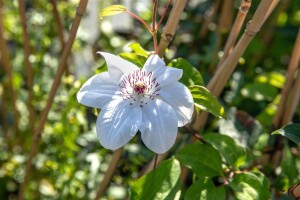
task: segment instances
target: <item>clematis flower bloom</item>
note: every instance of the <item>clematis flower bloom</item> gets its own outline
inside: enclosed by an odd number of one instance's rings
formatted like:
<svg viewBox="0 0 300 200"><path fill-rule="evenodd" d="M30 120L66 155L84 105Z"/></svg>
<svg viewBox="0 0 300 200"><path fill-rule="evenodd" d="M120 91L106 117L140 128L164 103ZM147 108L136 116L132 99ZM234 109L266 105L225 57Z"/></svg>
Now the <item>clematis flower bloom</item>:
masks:
<svg viewBox="0 0 300 200"><path fill-rule="evenodd" d="M84 105L101 109L101 111L97 119L96 126L97 136L102 146L108 149L115 150L121 147L127 143L140 131L142 140L147 147L158 154L164 153L172 147L176 139L178 128L190 122L194 108L194 104L192 96L188 88L178 81L182 75L182 70L171 67L167 67L162 59L157 55L151 55L147 60L142 69L140 69L132 63L112 54L102 52L98 52L105 58L108 68L108 72L97 74L87 80L77 94L77 98L80 103Z"/></svg>

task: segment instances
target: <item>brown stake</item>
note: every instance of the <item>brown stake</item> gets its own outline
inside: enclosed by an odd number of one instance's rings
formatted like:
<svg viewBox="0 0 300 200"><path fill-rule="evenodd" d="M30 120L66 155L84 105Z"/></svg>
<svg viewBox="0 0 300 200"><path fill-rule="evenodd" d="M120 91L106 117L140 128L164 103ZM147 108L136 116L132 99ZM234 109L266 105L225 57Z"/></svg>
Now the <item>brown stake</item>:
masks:
<svg viewBox="0 0 300 200"><path fill-rule="evenodd" d="M78 28L82 17L86 9L87 4L88 0L80 0L75 17L74 21L71 28L69 38L64 49L62 56L59 63L58 69L53 82L46 105L42 113L40 121L37 128L34 133L34 135L32 138L32 145L24 171L24 179L22 184L21 184L18 196L18 200L24 200L24 192L28 182L31 171L32 161L37 152L41 137L44 126L47 120L47 117L54 99L56 93L61 82L62 77L66 67L67 58L68 58L71 51L71 48L75 39Z"/></svg>
<svg viewBox="0 0 300 200"><path fill-rule="evenodd" d="M300 52L300 28L299 28L297 36L291 58L286 76L286 81L284 86L281 92L281 96L279 104L275 115L273 120L274 128L277 129L283 126L289 121L290 121L290 116L285 118L285 120L283 120L285 114L286 116L287 102L288 96L290 92L294 81L294 77L297 69L298 64L299 66ZM299 74L299 69L298 72Z"/></svg>
<svg viewBox="0 0 300 200"><path fill-rule="evenodd" d="M3 0L0 0L0 50L2 51L0 51L3 67L8 79L8 86L9 92L11 96L11 101L14 117L14 132L15 132L17 136L19 132L19 125L18 127L19 117L19 113L16 107L16 92L13 85L13 80L12 69L8 53L9 51L7 44L4 37L3 18Z"/></svg>
<svg viewBox="0 0 300 200"><path fill-rule="evenodd" d="M235 43L240 32L241 28L244 23L245 18L251 6L251 0L243 0L240 5L239 10L234 23L227 40L223 53L223 55L219 63L219 67L221 65L228 56L230 53L230 52L234 46ZM212 82L211 84L213 84Z"/></svg>
<svg viewBox="0 0 300 200"><path fill-rule="evenodd" d="M175 1L174 5L171 11L170 15L164 28L163 31L160 42L159 43L159 50L158 48L159 56L162 57L163 57L166 49L172 40L174 36L176 29L180 19L181 14L183 11L186 5L187 0L178 0L176 1Z"/></svg>
<svg viewBox="0 0 300 200"><path fill-rule="evenodd" d="M98 189L95 199L96 200L100 199L108 186L110 182L114 172L120 159L123 152L123 148L121 148L117 150L113 153L112 159L110 163L109 167L105 174L104 178L101 184Z"/></svg>

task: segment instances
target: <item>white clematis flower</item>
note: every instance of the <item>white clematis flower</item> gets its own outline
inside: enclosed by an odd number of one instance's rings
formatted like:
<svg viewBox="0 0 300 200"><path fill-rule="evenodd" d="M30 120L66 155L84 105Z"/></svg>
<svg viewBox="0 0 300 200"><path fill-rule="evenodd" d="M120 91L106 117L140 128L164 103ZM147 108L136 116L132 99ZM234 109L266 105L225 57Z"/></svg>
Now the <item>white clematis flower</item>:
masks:
<svg viewBox="0 0 300 200"><path fill-rule="evenodd" d="M95 75L86 81L78 93L77 98L80 103L84 105L101 109L101 111L97 119L96 126L97 136L102 146L111 150L115 150L121 147L130 141L139 130L143 141L146 146L153 151L159 154L164 153L172 147L176 139L178 126L183 126L191 121L194 108L194 104L192 96L187 87L178 81L182 75L182 70L171 67L167 67L163 61L158 55L151 55L147 60L142 69L127 61L117 56L107 53L99 52L105 59L108 67L108 71Z"/></svg>

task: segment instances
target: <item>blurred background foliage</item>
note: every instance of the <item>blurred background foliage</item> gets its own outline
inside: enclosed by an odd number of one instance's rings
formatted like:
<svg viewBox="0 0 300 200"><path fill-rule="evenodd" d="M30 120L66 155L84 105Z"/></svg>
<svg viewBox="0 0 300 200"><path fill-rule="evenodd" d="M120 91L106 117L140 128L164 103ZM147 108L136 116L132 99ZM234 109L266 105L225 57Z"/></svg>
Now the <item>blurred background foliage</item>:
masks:
<svg viewBox="0 0 300 200"><path fill-rule="evenodd" d="M68 70L64 77L49 114L37 155L34 159L33 171L25 193L25 199L93 199L108 167L112 153L100 146L95 133L96 111L78 104L76 94L83 82L94 73L105 61L95 52L102 51L117 54L131 50L129 45L137 41L145 50L153 51L152 37L142 25L125 14L110 17L100 20L98 16L100 9L113 4L121 4L150 23L152 15L151 2L147 0L121 0L109 1L91 0L78 32L68 63ZM280 90L285 83L285 74L300 23L300 0L283 0L251 43L219 99L225 107L228 119L222 120L210 117L203 133L219 132L229 136L247 151L247 158L243 167L255 166L254 160L260 156L268 142ZM2 12L3 16L4 34L7 44L13 75L13 86L16 93L16 105L19 115L19 131L15 132L14 125L13 105L7 89L8 77L2 69L0 73L1 113L0 152L0 199L15 199L23 176L24 165L32 144L32 131L29 122L29 112L27 107L28 93L24 63L23 39L17 0L4 0ZM218 0L190 0L187 4L174 39L166 54L165 63L182 56L200 71L206 85L214 73L239 6L240 0L221 2L234 4L229 12L221 15L221 6L215 8L213 16L209 19L212 9ZM48 0L31 1L25 0L29 42L32 52L29 58L32 66L34 77L32 90L34 95L33 103L37 126L41 112L44 108L62 51L52 11L52 4ZM103 199L125 199L128 195L130 183L141 175L142 168L155 156L142 143L139 137L135 137L129 144L125 145L125 150ZM272 190L281 199L279 192L300 181L299 172L300 164L298 147L287 141L283 162L272 175L268 174L273 170L263 169L262 171L274 178L271 182ZM75 14L79 0L59 0L57 6L63 25L63 31L66 39ZM190 136L184 133L173 151L189 141ZM250 20L260 1L254 0L246 20ZM299 106L292 121L300 123L300 111ZM161 14L167 1L159 0L159 13ZM247 127L243 122L244 118L253 120L251 127ZM183 193L192 184L187 181L183 188ZM4 123L9 127L6 131Z"/></svg>

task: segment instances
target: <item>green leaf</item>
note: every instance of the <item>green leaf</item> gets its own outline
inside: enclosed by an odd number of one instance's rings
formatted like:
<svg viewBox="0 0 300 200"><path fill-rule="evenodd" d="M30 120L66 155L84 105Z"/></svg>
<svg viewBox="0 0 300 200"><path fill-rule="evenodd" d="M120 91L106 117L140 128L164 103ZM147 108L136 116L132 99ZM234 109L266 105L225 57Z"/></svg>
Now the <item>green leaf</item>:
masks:
<svg viewBox="0 0 300 200"><path fill-rule="evenodd" d="M195 86L190 86L189 89L193 97L196 108L197 107L212 114L217 117L222 118L226 118L226 114L223 107L222 106L218 101L210 92L210 91L205 88L205 87L197 85L193 85Z"/></svg>
<svg viewBox="0 0 300 200"><path fill-rule="evenodd" d="M241 93L243 96L244 97L249 98L255 101L260 101L265 100L270 101L274 99L278 92L276 88L268 84L258 83L254 83L252 84L247 84L243 89L242 87Z"/></svg>
<svg viewBox="0 0 300 200"><path fill-rule="evenodd" d="M260 75L256 77L255 82L260 83L266 83L270 85L282 89L285 82L285 77L281 73L275 72L271 72L269 73Z"/></svg>
<svg viewBox="0 0 300 200"><path fill-rule="evenodd" d="M131 185L131 195L130 200L142 199L174 199L180 189L180 176L181 170L179 162L173 158L163 162L154 170L148 174L145 175L140 178Z"/></svg>
<svg viewBox="0 0 300 200"><path fill-rule="evenodd" d="M101 19L106 16L109 16L119 14L127 11L127 8L125 6L119 5L112 5L110 6L109 6L105 8L101 11L99 15L100 16L100 20Z"/></svg>
<svg viewBox="0 0 300 200"><path fill-rule="evenodd" d="M233 189L236 199L241 200L249 199L254 200L268 200L270 195L269 186L268 182L264 182L267 181L267 180L257 176L253 173L247 172L243 173L234 175L232 182L228 185Z"/></svg>
<svg viewBox="0 0 300 200"><path fill-rule="evenodd" d="M188 86L199 85L204 86L204 82L202 77L199 71L187 61L186 60L182 58L178 58L171 61L168 65L169 66L171 66L175 68L181 69L183 70L183 74L180 80L179 81L185 85Z"/></svg>
<svg viewBox="0 0 300 200"><path fill-rule="evenodd" d="M272 135L275 134L279 134L286 137L294 142L298 145L299 145L300 141L300 124L291 124L287 125L271 133Z"/></svg>
<svg viewBox="0 0 300 200"><path fill-rule="evenodd" d="M207 178L205 179L201 179L194 183L192 185L187 191L185 195L185 200L221 200L226 199L226 192L224 187L216 187L211 180L212 179Z"/></svg>
<svg viewBox="0 0 300 200"><path fill-rule="evenodd" d="M133 50L134 53L139 54L143 56L148 57L150 53L150 52L147 51L142 47L141 46L139 43L133 43L128 46Z"/></svg>
<svg viewBox="0 0 300 200"><path fill-rule="evenodd" d="M210 134L205 134L203 137L204 140L210 143L213 147L217 149L226 162L231 166L237 168L244 164L246 160L246 152L244 148L236 144L234 140L228 136L214 133L208 133Z"/></svg>
<svg viewBox="0 0 300 200"><path fill-rule="evenodd" d="M186 146L177 153L176 156L180 161L182 164L192 169L193 172L199 177L209 177L220 176L222 173L222 160L220 155L218 151L210 145L206 144L194 143L195 144L190 144Z"/></svg>
<svg viewBox="0 0 300 200"><path fill-rule="evenodd" d="M142 68L143 67L145 62L146 62L147 58L146 56L134 53L130 53L126 52L124 53L120 53L119 56L128 61L136 65L140 68Z"/></svg>

